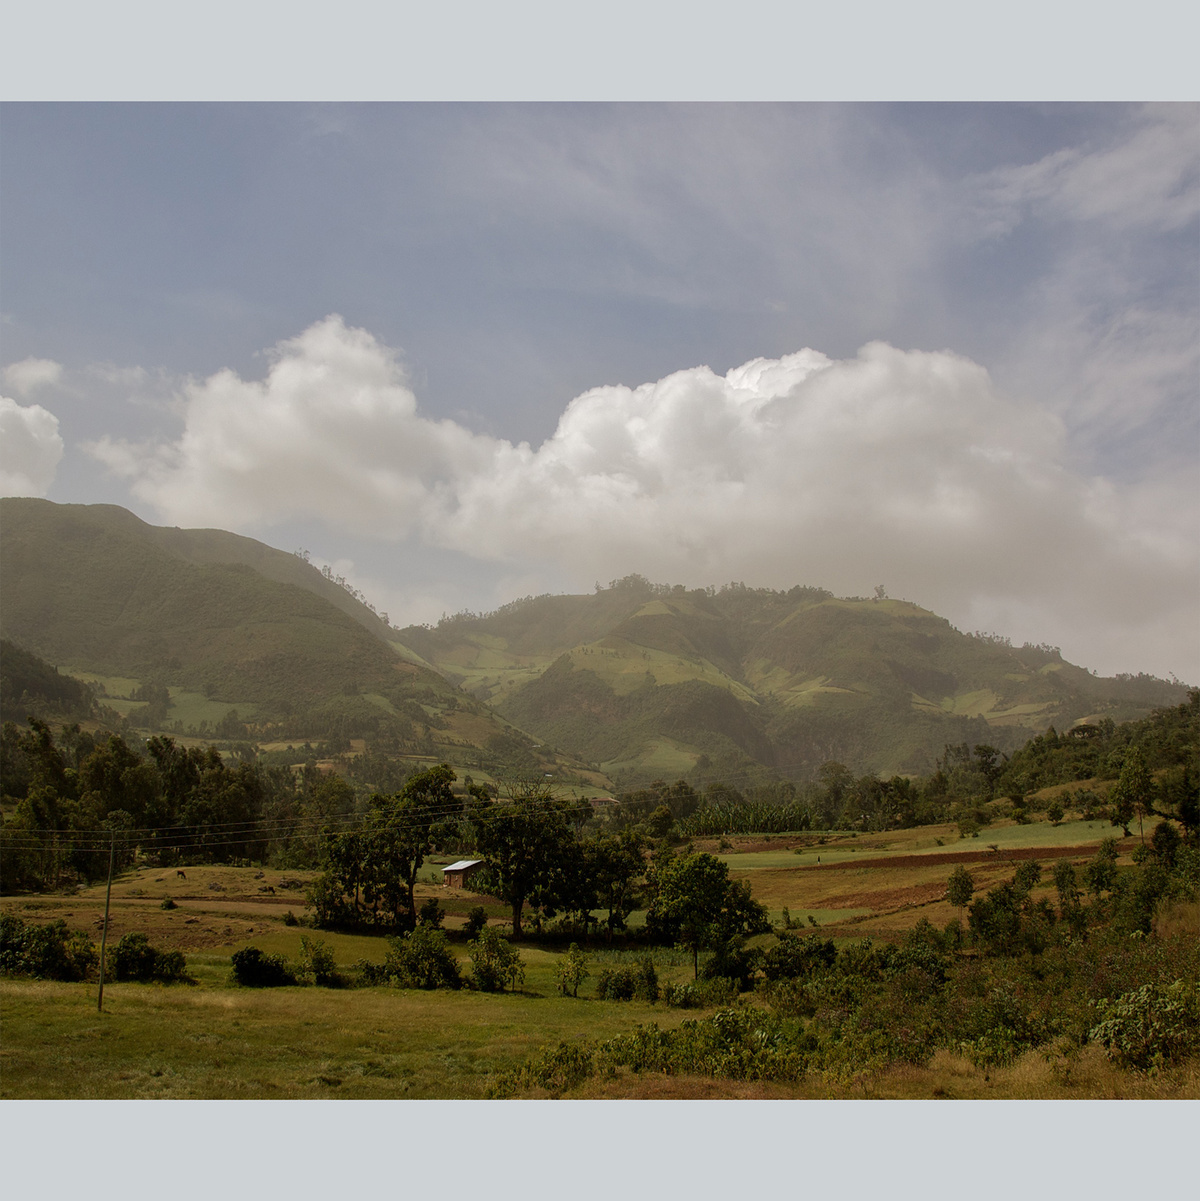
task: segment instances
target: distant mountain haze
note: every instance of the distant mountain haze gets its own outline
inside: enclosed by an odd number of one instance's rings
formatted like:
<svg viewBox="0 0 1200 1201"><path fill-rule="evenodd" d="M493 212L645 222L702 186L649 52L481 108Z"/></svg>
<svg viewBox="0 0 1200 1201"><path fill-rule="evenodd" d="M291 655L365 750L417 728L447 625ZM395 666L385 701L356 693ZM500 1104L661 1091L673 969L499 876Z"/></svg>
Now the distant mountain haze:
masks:
<svg viewBox="0 0 1200 1201"><path fill-rule="evenodd" d="M532 770L556 754L617 784L686 776L698 780L813 776L828 760L883 774L926 772L947 743L989 743L1006 751L1046 728L1108 717L1122 721L1186 699L1184 686L1146 676L1102 679L1064 661L1054 647L1010 647L1002 639L965 634L918 605L883 597L842 599L816 587L688 589L629 576L589 595L548 595L515 601L487 615L461 614L432 625L392 629L366 604L300 557L224 531L154 527L115 505L60 505L33 498L0 501L0 633L64 672L170 688L164 728L188 715L225 713L232 704L263 738L270 729L361 737L387 733L397 752L449 756L455 748L486 748Z"/></svg>

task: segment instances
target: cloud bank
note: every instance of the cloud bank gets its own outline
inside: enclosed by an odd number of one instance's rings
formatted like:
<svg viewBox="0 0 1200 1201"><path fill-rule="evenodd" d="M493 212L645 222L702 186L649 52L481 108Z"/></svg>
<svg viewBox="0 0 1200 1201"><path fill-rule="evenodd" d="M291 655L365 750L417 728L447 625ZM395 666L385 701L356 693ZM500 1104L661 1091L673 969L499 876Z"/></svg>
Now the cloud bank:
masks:
<svg viewBox="0 0 1200 1201"><path fill-rule="evenodd" d="M24 406L11 398L0 396L0 494L8 496L45 496L54 479L64 448L57 417L38 404Z"/></svg>
<svg viewBox="0 0 1200 1201"><path fill-rule="evenodd" d="M740 578L757 585L820 584L842 594L865 594L878 582L963 624L1070 645L1084 630L1093 665L1136 637L1145 668L1166 660L1193 669L1198 576L1195 507L1171 480L1119 485L1069 467L1063 421L1044 409L998 393L984 368L951 352L904 351L876 341L840 361L808 348L775 360L756 359L722 375L698 366L637 387L613 385L591 389L568 403L552 436L536 447L475 433L456 422L423 417L396 353L333 315L273 349L265 379L248 381L228 369L180 389L185 428L178 439L138 445L106 437L89 448L169 523L247 529L313 518L348 536L418 542L520 572L572 579L580 587L635 571L660 580L698 584Z"/></svg>

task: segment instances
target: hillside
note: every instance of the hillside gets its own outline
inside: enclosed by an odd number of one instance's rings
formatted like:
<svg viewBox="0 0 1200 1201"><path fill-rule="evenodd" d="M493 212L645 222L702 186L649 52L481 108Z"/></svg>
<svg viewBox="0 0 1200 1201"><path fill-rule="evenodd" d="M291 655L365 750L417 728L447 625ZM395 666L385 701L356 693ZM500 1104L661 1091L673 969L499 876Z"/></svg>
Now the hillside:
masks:
<svg viewBox="0 0 1200 1201"><path fill-rule="evenodd" d="M430 627L409 627L397 635L416 659L429 664L516 723L626 779L689 774L697 778L764 767L798 778L811 777L825 761L837 760L860 772L905 773L929 771L946 743L987 742L1007 751L1052 724L1062 728L1087 720L1134 718L1186 699L1185 687L1147 677L1100 679L1062 659L1054 647L1011 647L1001 640L962 634L939 616L908 602L885 599L839 599L820 589L796 587L787 592L733 586L719 591L657 586L634 576L588 596L546 596L515 602L490 615L460 615Z"/></svg>
<svg viewBox="0 0 1200 1201"><path fill-rule="evenodd" d="M396 752L460 759L466 751L487 749L522 760L533 741L434 671L399 655L386 641L387 627L373 612L300 558L222 531L155 528L116 506L59 505L40 500L7 498L0 502L0 631L13 645L12 666L25 672L25 651L90 684L105 704L144 729L166 729L174 733L338 742L357 737L383 738Z"/></svg>

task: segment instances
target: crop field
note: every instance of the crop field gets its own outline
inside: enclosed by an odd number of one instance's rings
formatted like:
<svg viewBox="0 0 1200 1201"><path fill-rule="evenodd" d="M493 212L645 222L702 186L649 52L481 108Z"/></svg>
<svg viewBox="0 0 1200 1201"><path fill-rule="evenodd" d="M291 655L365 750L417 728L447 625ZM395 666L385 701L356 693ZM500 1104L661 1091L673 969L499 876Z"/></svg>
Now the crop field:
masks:
<svg viewBox="0 0 1200 1201"><path fill-rule="evenodd" d="M607 1038L653 1023L666 1030L700 1014L659 1004L603 1001L594 996L598 973L651 953L661 984L690 981L690 955L676 948L590 949L590 977L574 997L558 996L554 972L564 947L521 943L526 979L516 993L430 992L383 987L246 989L231 982L230 957L246 945L298 959L301 936L323 940L344 972L361 960L382 963L388 944L381 936L320 931L291 923L305 915L303 892L313 873L190 864L182 869L132 868L113 883L109 946L129 931L145 933L155 946L185 951L194 986L106 983L103 1014L96 1009L96 985L0 978L0 1096L7 1098L482 1098L495 1080L549 1045ZM793 925L818 928L841 945L863 937L893 941L923 916L939 927L958 914L944 898L947 876L962 862L982 889L1011 875L1015 862L1025 858L1087 860L1107 826L1074 824L989 828L977 839L956 840L948 827L813 841L813 835L740 838L719 849L736 876L747 879L778 925L786 906ZM798 1085L618 1071L566 1090L569 1096L666 1098L741 1097L1000 1097L1197 1096L1200 1082L1194 1061L1150 1077L1117 1070L1096 1046L1067 1061L1035 1051L989 1073L942 1049L923 1067L895 1065L864 1078L806 1078ZM38 923L61 918L99 943L105 887L98 885L67 895L9 896L3 909ZM423 868L417 902L436 895L447 912L445 923L465 976L470 966L459 931L471 906L483 904L493 925L506 926L507 910L493 898L441 888L438 862ZM1187 928L1197 916L1191 912L1168 919Z"/></svg>

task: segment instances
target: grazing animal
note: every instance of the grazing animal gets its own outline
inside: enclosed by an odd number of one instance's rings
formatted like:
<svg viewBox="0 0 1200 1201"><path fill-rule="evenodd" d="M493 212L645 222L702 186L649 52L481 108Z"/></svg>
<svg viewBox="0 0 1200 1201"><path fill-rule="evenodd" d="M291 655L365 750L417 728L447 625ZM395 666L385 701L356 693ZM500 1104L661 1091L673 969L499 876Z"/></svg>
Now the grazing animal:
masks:
<svg viewBox="0 0 1200 1201"><path fill-rule="evenodd" d="M182 870L177 870L176 874L178 878L186 879L186 873Z"/></svg>

